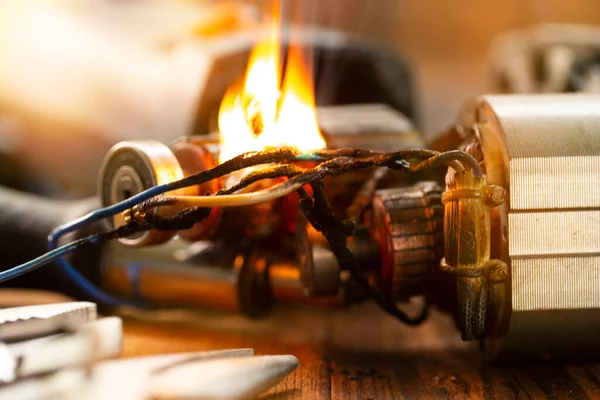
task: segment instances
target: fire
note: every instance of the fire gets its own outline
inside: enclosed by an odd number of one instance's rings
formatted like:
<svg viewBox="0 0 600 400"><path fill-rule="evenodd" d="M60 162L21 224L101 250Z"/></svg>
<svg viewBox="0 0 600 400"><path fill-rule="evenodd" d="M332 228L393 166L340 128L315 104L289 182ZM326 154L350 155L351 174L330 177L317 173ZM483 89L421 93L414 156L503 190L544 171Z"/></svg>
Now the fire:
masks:
<svg viewBox="0 0 600 400"><path fill-rule="evenodd" d="M256 45L250 57L243 84L237 84L230 87L222 101L219 113L219 126L221 142L220 163L245 152L259 150L269 147L293 147L305 151L321 149L326 145L318 126L315 109L314 90L312 79L311 60L304 59L299 48L292 45L288 52L287 63L282 86L280 86L281 77L279 31L274 27L270 36Z"/></svg>

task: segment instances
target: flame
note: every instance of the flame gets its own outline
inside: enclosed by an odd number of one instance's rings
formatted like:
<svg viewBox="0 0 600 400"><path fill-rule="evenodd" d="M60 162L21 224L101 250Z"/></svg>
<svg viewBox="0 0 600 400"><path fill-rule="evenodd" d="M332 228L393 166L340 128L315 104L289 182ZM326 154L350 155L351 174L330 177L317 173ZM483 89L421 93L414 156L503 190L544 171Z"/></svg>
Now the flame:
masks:
<svg viewBox="0 0 600 400"><path fill-rule="evenodd" d="M310 151L324 148L326 144L320 132L316 116L311 63L303 57L299 47L293 46L289 48L285 75L280 89L279 83L281 77L279 31L274 26L270 36L257 44L250 57L243 84L235 84L229 88L222 101L219 113L219 127L221 143L220 163L248 151L255 151L270 147L293 147L305 151Z"/></svg>

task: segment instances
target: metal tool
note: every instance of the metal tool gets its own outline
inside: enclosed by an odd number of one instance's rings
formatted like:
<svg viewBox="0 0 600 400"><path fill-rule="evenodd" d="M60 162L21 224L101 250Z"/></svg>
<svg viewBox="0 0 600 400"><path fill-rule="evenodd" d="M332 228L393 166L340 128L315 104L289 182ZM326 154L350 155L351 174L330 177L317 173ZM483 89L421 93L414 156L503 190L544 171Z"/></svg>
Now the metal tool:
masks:
<svg viewBox="0 0 600 400"><path fill-rule="evenodd" d="M148 359L136 359L102 363L96 367L88 399L120 398L131 400L154 398L241 399L253 398L277 383L298 367L298 358L289 355L277 356L254 356L251 349L231 350L152 357Z"/></svg>
<svg viewBox="0 0 600 400"><path fill-rule="evenodd" d="M71 398L83 400L102 400L106 399L139 400L150 398L239 399L253 398L279 382L298 367L298 359L293 356L253 356L253 349L236 349L230 350L175 354L127 359L97 363L89 368L73 368L61 370L53 374L24 380L4 387L0 386L0 398L17 398L21 400L55 398Z"/></svg>
<svg viewBox="0 0 600 400"><path fill-rule="evenodd" d="M99 364L95 367L88 391L89 400L96 399L115 398L131 400L147 398L148 393L148 386L152 380L159 376L164 371L176 371L179 366L204 362L217 359L224 360L242 357L252 357L255 352L251 349L226 350L173 354L133 358L128 359L111 361ZM218 380L218 384L226 385L227 379ZM193 382L202 377L198 375L193 378ZM191 382L183 382L184 385L195 384Z"/></svg>
<svg viewBox="0 0 600 400"><path fill-rule="evenodd" d="M85 370L96 361L117 356L121 353L122 330L120 318L114 317L97 320L95 304L84 302L73 302L9 308L0 310L0 334L3 340L0 349L0 398L5 399L19 398L24 399L67 398L68 393L73 399L86 374Z"/></svg>
<svg viewBox="0 0 600 400"><path fill-rule="evenodd" d="M21 341L3 346L3 354L0 358L1 383L10 383L17 380L62 369L70 368L85 365L91 365L97 361L120 356L122 348L122 323L119 317L108 317L85 323L72 332L45 336L29 340Z"/></svg>
<svg viewBox="0 0 600 400"><path fill-rule="evenodd" d="M0 336L4 342L9 342L31 338L39 337L63 331L75 330L80 326L96 319L96 304L87 302L71 302L69 303L63 303L9 308L0 310Z"/></svg>
<svg viewBox="0 0 600 400"><path fill-rule="evenodd" d="M87 382L87 370L79 368L71 368L58 371L54 373L20 381L4 386L0 386L0 398L4 400L14 399L27 400L58 399L61 400L75 400L82 399L81 394Z"/></svg>
<svg viewBox="0 0 600 400"><path fill-rule="evenodd" d="M293 356L253 356L253 349L244 349L177 354L100 362L105 359L115 357L121 354L122 330L121 320L116 317L95 320L95 306L89 303L66 303L40 306L18 307L1 311L0 328L6 337L14 340L26 337L36 338L1 345L0 350L0 399L23 399L70 398L83 400L108 398L130 400L153 398L248 398L256 396L281 380L298 366L298 360ZM47 335L68 327L70 332L59 334Z"/></svg>

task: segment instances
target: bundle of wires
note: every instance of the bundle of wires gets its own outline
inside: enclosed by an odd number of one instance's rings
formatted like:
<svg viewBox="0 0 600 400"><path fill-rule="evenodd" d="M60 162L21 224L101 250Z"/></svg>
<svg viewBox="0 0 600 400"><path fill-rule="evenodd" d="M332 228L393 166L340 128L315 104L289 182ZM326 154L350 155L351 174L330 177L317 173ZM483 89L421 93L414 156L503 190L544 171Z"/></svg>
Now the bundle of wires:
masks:
<svg viewBox="0 0 600 400"><path fill-rule="evenodd" d="M297 191L300 196L299 207L311 224L325 236L342 269L350 270L353 277L382 308L408 324L417 324L425 318L425 314L416 319L411 319L398 309L393 301L371 286L367 278L347 246L347 239L354 233L354 222L338 220L325 196L324 180L325 176L336 176L350 171L374 167L382 167L409 172L415 172L447 164L458 171L469 167L476 176L481 176L482 172L476 160L468 154L461 151L437 152L419 149L387 153L379 153L357 149L339 149L305 153L292 149L271 149L259 152L245 153L213 168L170 183L153 187L116 204L92 212L80 218L58 227L49 235L49 252L37 258L0 273L0 282L8 280L50 263L54 262L90 296L98 302L110 306L128 305L138 307L148 306L138 301L118 298L103 291L80 274L64 257L81 247L128 236L134 233L153 229L164 230L179 230L188 228L209 215L211 207L223 207L242 206L265 202ZM264 166L251 172L230 188L205 196L167 196L168 192L218 179L235 172L260 165ZM140 217L131 219L129 223L115 229L83 238L59 247L60 238L99 220L109 218L126 211L133 212L134 207ZM260 180L287 177L285 181L263 190L247 193L235 194L240 190ZM183 210L173 216L163 217L147 211L158 207L179 205ZM295 164L311 160L317 164L314 168L302 168ZM304 188L308 185L312 188L312 198Z"/></svg>

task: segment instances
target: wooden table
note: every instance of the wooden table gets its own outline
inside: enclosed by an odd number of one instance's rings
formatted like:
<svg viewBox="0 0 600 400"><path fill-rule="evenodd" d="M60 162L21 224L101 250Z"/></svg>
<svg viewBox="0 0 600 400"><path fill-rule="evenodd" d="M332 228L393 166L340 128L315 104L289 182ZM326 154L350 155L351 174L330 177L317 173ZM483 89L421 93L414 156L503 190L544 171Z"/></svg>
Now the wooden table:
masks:
<svg viewBox="0 0 600 400"><path fill-rule="evenodd" d="M175 352L252 347L256 354L293 354L300 359L299 369L262 397L270 400L279 399L552 399L600 399L600 364L587 362L516 362L511 364L491 365L483 361L474 343L463 343L450 318L434 311L427 322L416 328L407 327L381 312L373 305L363 305L347 310L301 309L278 308L267 320L249 320L239 315L177 311L131 316L125 319L124 357Z"/></svg>

